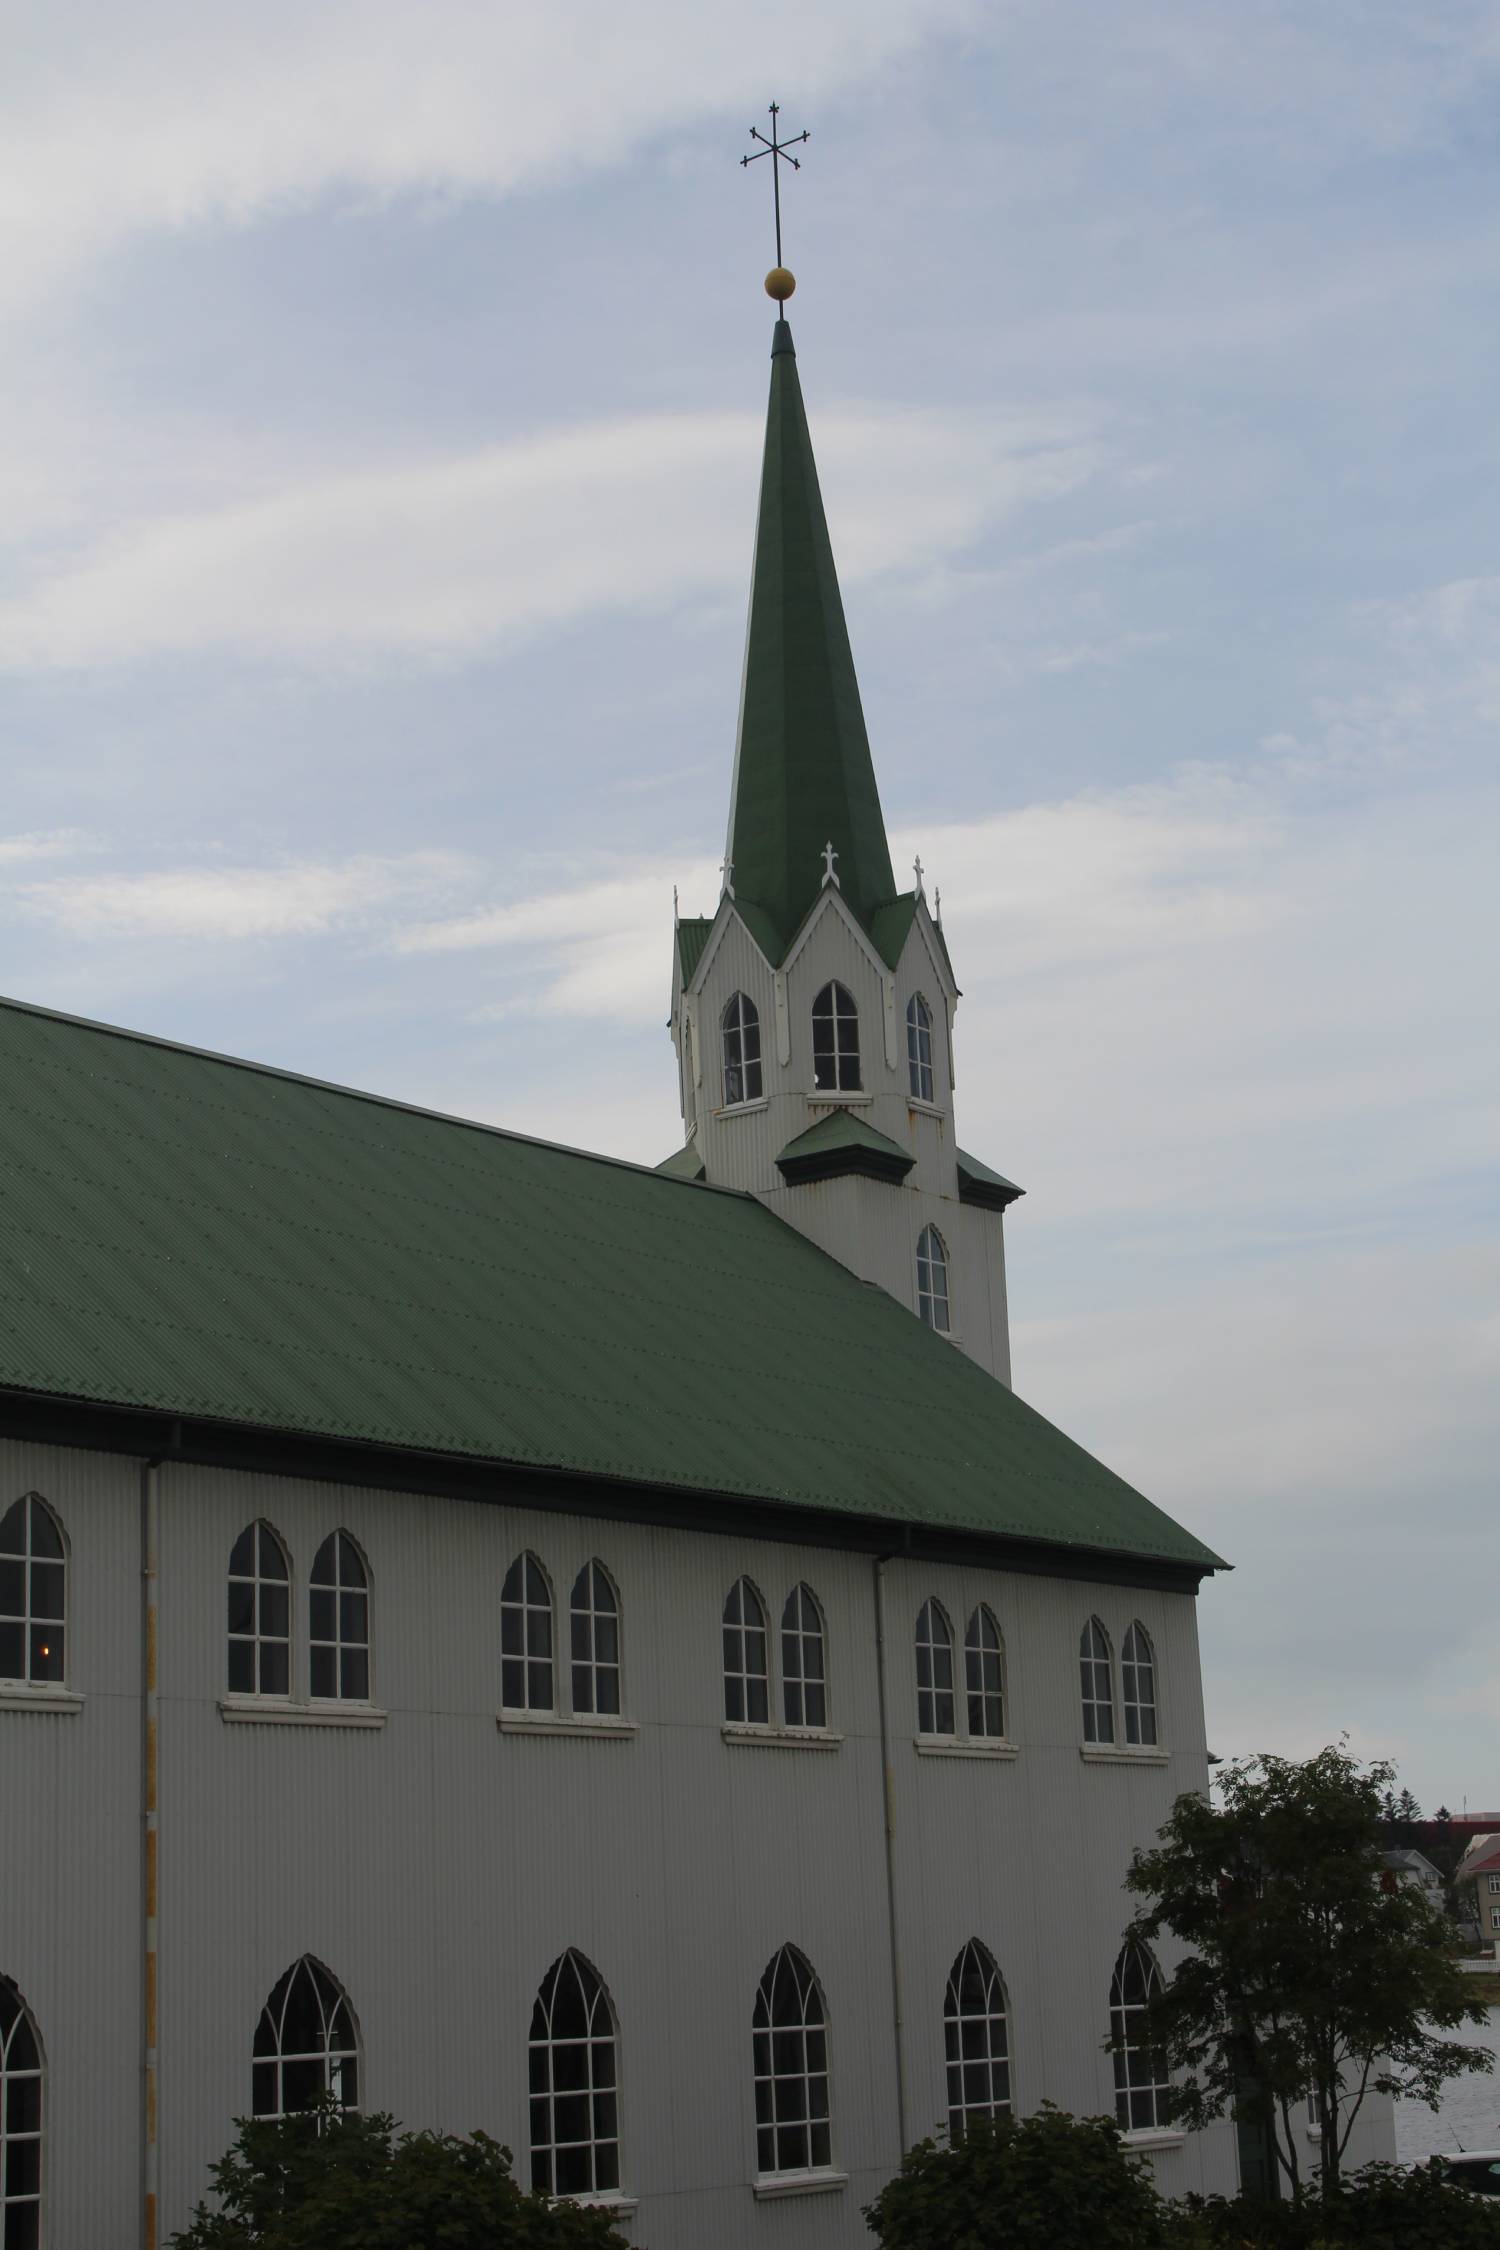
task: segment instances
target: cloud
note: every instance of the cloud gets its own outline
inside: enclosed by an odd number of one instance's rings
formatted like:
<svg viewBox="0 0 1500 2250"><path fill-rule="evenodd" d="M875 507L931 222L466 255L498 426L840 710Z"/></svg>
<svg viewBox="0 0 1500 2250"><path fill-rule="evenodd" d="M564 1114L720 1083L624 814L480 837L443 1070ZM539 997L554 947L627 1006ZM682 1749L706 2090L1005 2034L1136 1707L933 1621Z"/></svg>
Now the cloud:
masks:
<svg viewBox="0 0 1500 2250"><path fill-rule="evenodd" d="M69 829L0 836L0 867L41 860L73 857L94 848L94 840L84 831Z"/></svg>
<svg viewBox="0 0 1500 2250"><path fill-rule="evenodd" d="M145 872L50 878L20 887L13 902L20 911L79 941L148 938L233 944L267 938L313 937L356 926L450 883L462 865L453 855L428 852L397 858L358 858L340 862L289 862L269 867L203 864Z"/></svg>

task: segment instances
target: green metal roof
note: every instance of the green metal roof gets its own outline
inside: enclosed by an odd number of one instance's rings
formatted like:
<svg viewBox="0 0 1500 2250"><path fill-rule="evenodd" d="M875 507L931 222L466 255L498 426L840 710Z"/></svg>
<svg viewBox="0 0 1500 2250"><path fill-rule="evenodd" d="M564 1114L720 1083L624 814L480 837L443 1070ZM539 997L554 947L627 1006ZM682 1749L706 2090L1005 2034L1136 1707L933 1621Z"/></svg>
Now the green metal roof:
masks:
<svg viewBox="0 0 1500 2250"><path fill-rule="evenodd" d="M824 1116L784 1145L775 1161L789 1180L837 1177L854 1172L898 1182L913 1168L913 1154L845 1108L838 1108Z"/></svg>
<svg viewBox="0 0 1500 2250"><path fill-rule="evenodd" d="M753 1199L14 1003L0 1002L0 1389L643 1484L1214 1568L1210 1551L881 1291L865 1285Z"/></svg>
<svg viewBox="0 0 1500 2250"><path fill-rule="evenodd" d="M690 984L714 925L714 917L684 917L677 922L675 934L681 978L683 986Z"/></svg>
<svg viewBox="0 0 1500 2250"><path fill-rule="evenodd" d="M961 1198L1001 1209L1023 1196L1026 1191L961 1148L955 1151Z"/></svg>
<svg viewBox="0 0 1500 2250"><path fill-rule="evenodd" d="M695 1143L690 1142L656 1165L653 1169L659 1174L674 1178L700 1182L706 1175L706 1167Z"/></svg>

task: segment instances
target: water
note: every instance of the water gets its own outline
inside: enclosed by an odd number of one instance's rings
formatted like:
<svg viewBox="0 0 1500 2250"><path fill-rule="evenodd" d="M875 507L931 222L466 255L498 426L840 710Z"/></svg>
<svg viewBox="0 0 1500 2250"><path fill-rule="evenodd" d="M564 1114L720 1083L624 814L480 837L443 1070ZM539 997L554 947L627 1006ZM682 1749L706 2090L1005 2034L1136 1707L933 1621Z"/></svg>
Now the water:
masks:
<svg viewBox="0 0 1500 2250"><path fill-rule="evenodd" d="M1436 2114L1421 2103L1403 2099L1395 2104L1395 2131L1398 2162L1415 2164L1434 2152L1453 2152L1458 2148L1500 2150L1500 2005L1491 2005L1487 2024L1465 2025L1442 2035L1465 2045L1489 2050L1498 2061L1492 2076L1465 2075L1447 2082Z"/></svg>

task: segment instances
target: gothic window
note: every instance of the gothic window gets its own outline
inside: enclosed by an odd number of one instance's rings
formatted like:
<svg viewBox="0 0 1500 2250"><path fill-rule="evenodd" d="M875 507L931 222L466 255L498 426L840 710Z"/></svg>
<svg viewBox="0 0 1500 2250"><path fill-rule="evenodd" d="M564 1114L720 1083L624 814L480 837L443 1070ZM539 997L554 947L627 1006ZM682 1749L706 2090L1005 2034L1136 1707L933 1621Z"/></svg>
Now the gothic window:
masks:
<svg viewBox="0 0 1500 2250"><path fill-rule="evenodd" d="M742 1576L731 1589L723 1611L723 1658L726 1721L762 1725L769 1723L768 1666L768 1639L765 1611L751 1581Z"/></svg>
<svg viewBox="0 0 1500 2250"><path fill-rule="evenodd" d="M824 1728L827 1723L824 1629L821 1611L812 1590L800 1582L789 1595L783 1611L781 1630L782 1679L785 1721L790 1727Z"/></svg>
<svg viewBox="0 0 1500 2250"><path fill-rule="evenodd" d="M1115 1737L1111 1658L1107 1637L1099 1620L1095 1616L1085 1625L1080 1642L1080 1674L1084 1743L1113 1744Z"/></svg>
<svg viewBox="0 0 1500 2250"><path fill-rule="evenodd" d="M368 1575L359 1550L350 1535L341 1530L327 1537L317 1551L311 1574L309 1602L310 1695L316 1699L367 1701L370 1690Z"/></svg>
<svg viewBox="0 0 1500 2250"><path fill-rule="evenodd" d="M953 1965L946 1990L944 2014L949 2141L959 2140L971 2119L995 2119L1012 2109L1005 1991L993 1958L982 1944L971 1938Z"/></svg>
<svg viewBox="0 0 1500 2250"><path fill-rule="evenodd" d="M246 1527L236 1541L230 1557L228 1580L228 1685L230 1693L286 1697L290 1689L290 1575L286 1552L272 1528L261 1520Z"/></svg>
<svg viewBox="0 0 1500 2250"><path fill-rule="evenodd" d="M1133 1941L1126 1944L1116 1962L1110 1994L1110 2026L1116 2094L1117 2121L1123 2130L1153 2128L1166 2122L1161 2103L1169 2085L1165 2057L1150 2041L1149 2007L1161 1990L1160 1974L1150 1954Z"/></svg>
<svg viewBox="0 0 1500 2250"><path fill-rule="evenodd" d="M930 1103L934 1101L934 1083L931 1012L923 996L915 992L908 1003L906 1014L908 1067L910 1095L915 1099Z"/></svg>
<svg viewBox="0 0 1500 2250"><path fill-rule="evenodd" d="M981 1604L971 1615L965 1635L965 1664L969 1736L973 1738L1004 1738L1002 1646L998 1625L987 1605Z"/></svg>
<svg viewBox="0 0 1500 2250"><path fill-rule="evenodd" d="M253 2114L258 2118L277 2118L310 2108L325 2095L331 2095L341 2108L350 2111L359 2107L359 2054L357 2029L347 1994L322 1964L305 1954L281 1977L264 2006L255 2035L253 2055Z"/></svg>
<svg viewBox="0 0 1500 2250"><path fill-rule="evenodd" d="M1135 1620L1125 1635L1121 1653L1121 1683L1125 1738L1127 1744L1154 1746L1158 1740L1156 1673L1152 1644L1142 1624Z"/></svg>
<svg viewBox="0 0 1500 2250"><path fill-rule="evenodd" d="M919 1735L949 1737L956 1733L952 1632L945 1613L935 1598L931 1598L923 1604L917 1620L915 1643Z"/></svg>
<svg viewBox="0 0 1500 2250"><path fill-rule="evenodd" d="M35 2024L13 1983L0 1976L0 2238L6 2250L37 2250L41 2240L41 2217L44 2073L40 2043Z"/></svg>
<svg viewBox="0 0 1500 2250"><path fill-rule="evenodd" d="M764 2176L829 2168L831 2147L826 2013L822 1996L810 1965L797 1949L785 1944L766 1968L758 1987L753 2018L753 2047L759 2172Z"/></svg>
<svg viewBox="0 0 1500 2250"><path fill-rule="evenodd" d="M615 2020L607 1993L591 1963L570 1948L549 1968L534 2005L529 2046L531 2184L534 2191L553 2196L589 2196L614 2193L620 2184Z"/></svg>
<svg viewBox="0 0 1500 2250"><path fill-rule="evenodd" d="M619 1605L614 1587L602 1564L592 1559L579 1573L573 1587L570 1604L572 1707L576 1714L618 1715L621 1710L621 1683Z"/></svg>
<svg viewBox="0 0 1500 2250"><path fill-rule="evenodd" d="M515 1559L503 1583L501 1605L502 1707L509 1711L550 1713L554 1710L553 1619L551 1587L536 1556L527 1551Z"/></svg>
<svg viewBox="0 0 1500 2250"><path fill-rule="evenodd" d="M815 1089L822 1091L860 1091L861 1084L858 1013L852 994L839 982L831 982L821 989L813 1003L812 1022Z"/></svg>
<svg viewBox="0 0 1500 2250"><path fill-rule="evenodd" d="M761 1100L763 1089L759 1017L754 1003L743 992L736 992L727 1003L722 1015L724 1091L725 1107Z"/></svg>
<svg viewBox="0 0 1500 2250"><path fill-rule="evenodd" d="M59 1523L45 1500L33 1491L16 1500L0 1519L0 1681L37 1685L61 1682L64 1678L66 1579L65 1545Z"/></svg>
<svg viewBox="0 0 1500 2250"><path fill-rule="evenodd" d="M934 1226L924 1228L918 1240L916 1258L918 1311L923 1322L938 1333L950 1333L950 1314L947 1252L941 1236Z"/></svg>

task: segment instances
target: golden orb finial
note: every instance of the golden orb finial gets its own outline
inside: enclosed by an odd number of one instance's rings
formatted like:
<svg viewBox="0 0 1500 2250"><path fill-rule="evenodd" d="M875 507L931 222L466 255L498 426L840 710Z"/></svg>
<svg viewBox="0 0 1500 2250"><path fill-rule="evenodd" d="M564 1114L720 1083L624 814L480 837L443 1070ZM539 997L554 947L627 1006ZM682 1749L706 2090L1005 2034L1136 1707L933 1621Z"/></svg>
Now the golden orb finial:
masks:
<svg viewBox="0 0 1500 2250"><path fill-rule="evenodd" d="M767 274L764 286L769 297L781 303L789 299L796 289L795 276L785 267L778 265Z"/></svg>

